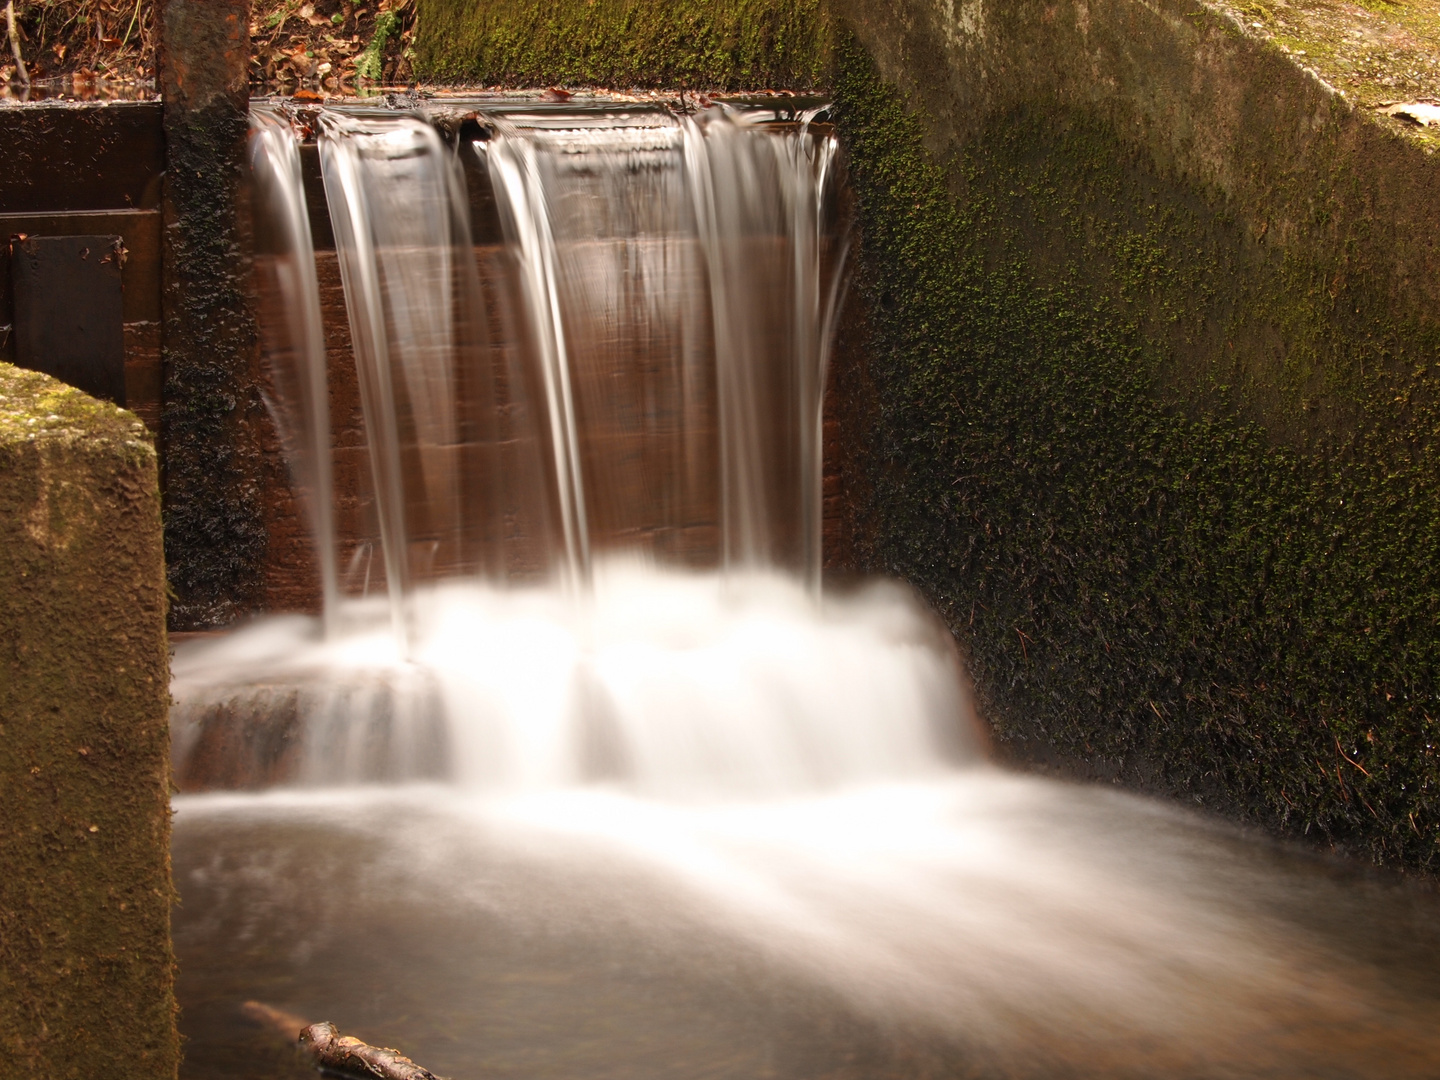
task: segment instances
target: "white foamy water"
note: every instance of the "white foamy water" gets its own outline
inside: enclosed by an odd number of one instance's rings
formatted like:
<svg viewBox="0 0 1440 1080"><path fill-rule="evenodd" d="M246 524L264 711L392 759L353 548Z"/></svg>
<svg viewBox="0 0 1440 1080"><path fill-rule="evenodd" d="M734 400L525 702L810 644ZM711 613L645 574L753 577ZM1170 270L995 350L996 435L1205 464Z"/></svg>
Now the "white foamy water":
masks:
<svg viewBox="0 0 1440 1080"><path fill-rule="evenodd" d="M584 981L620 963L643 983L700 982L735 1010L749 993L781 993L799 1014L746 1021L804 1048L811 1014L849 1019L860 1045L946 1063L944 1075L1037 1077L1430 1076L1440 1064L1440 980L1425 973L1434 940L1397 965L1393 950L1405 933L1349 935L1355 919L1413 915L1405 896L1348 891L1318 868L1168 806L1115 792L1010 775L987 764L947 638L904 590L881 584L817 602L801 580L773 575L688 574L614 560L597 566L590 593L451 585L417 593L415 625L424 629L402 654L380 604L370 612L375 629L324 637L314 619L272 618L218 640L186 644L175 656L177 758L201 752L207 722L233 732L237 708L258 701L288 721L299 769L260 792L217 792L177 797L177 881L199 900L177 930L180 948L220 948L219 932L245 939L242 991L307 1015L373 1015L389 1039L457 1074L572 1075L496 1049L492 938L570 943L505 949L505 979L533 979L541 956L579 982L507 1016L510 1024L542 1023L549 1041L597 1009L631 1017L580 1053L582 1075L688 1075L678 1043L666 1057L667 1024L705 1024L706 1007L689 1004L667 1019L587 997ZM413 1021L417 1011L476 1034L468 1047ZM384 969L378 1012L352 995ZM770 1067L745 1062L703 1075L756 1075ZM885 1075L929 1075L913 1062Z"/></svg>
<svg viewBox="0 0 1440 1080"><path fill-rule="evenodd" d="M229 724L234 709L256 700L256 687L285 689L298 703L297 770L283 779L300 785L431 778L487 790L548 790L597 781L670 800L788 793L934 774L950 760L980 760L980 751L951 648L941 631L902 589L882 584L817 602L798 581L778 574L728 575L657 570L635 562L611 561L598 568L591 589L581 595L563 588L499 589L454 582L416 594L416 638L404 649L372 608L372 627L324 637L315 621L299 617L268 618L218 640L191 643L177 652L173 667L175 758L183 778L208 724Z"/></svg>

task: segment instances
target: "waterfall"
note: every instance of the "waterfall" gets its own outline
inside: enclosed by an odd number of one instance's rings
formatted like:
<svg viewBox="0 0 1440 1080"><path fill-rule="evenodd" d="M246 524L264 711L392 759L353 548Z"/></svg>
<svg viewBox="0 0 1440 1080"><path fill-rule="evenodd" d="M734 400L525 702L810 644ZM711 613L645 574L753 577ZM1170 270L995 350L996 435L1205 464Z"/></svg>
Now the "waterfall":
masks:
<svg viewBox="0 0 1440 1080"><path fill-rule="evenodd" d="M786 568L818 587L820 574L821 418L825 369L842 281L844 238L826 234L835 177L836 139L811 129L816 109L785 126L763 123L763 113L716 108L680 120L663 112L600 114L513 113L497 117L491 138L471 142L493 181L507 233L519 257L524 305L544 373L570 565L583 578L591 547L587 501L604 524L683 526L686 497L705 468L718 492L719 560L730 569ZM582 449L581 424L604 431L632 420L608 377L658 345L665 359L646 380L645 391L673 417L674 431L661 428L667 416L651 414L644 438L652 447L670 440L674 466L658 507L632 499L636 478L604 474ZM633 346L628 358L605 346L614 341Z"/></svg>
<svg viewBox="0 0 1440 1080"><path fill-rule="evenodd" d="M823 390L842 276L832 269L827 287L822 269L825 204L838 147L834 138L811 139L809 127L818 109L803 114L796 130L776 137L757 130L742 113L688 119L684 127L687 178L708 275L719 384L724 553L726 566L767 565L780 557L772 516L792 500L800 509L799 564L812 588L819 589L821 564L821 487ZM790 315L789 365L776 369L760 324L749 314L777 298ZM775 378L791 381L777 392L791 400L779 430L790 435L777 447L765 436L763 400L776 395ZM757 258L755 236L786 235L790 260ZM774 490L787 463L799 478L798 493ZM769 281L756 267L789 273L788 280Z"/></svg>
<svg viewBox="0 0 1440 1080"><path fill-rule="evenodd" d="M411 634L409 600L413 576L410 532L407 527L406 499L418 495L426 509L451 523L458 518L459 479L444 452L456 443L456 300L463 292L469 229L453 166L433 127L416 118L358 118L328 113L321 114L321 159L347 305L367 431L394 632L404 652ZM418 465L407 478L401 457L407 445L418 450ZM410 437L402 442L402 426Z"/></svg>
<svg viewBox="0 0 1440 1080"><path fill-rule="evenodd" d="M949 640L902 589L876 584L842 596L821 593L822 421L826 367L842 291L846 232L838 210L839 146L818 111L715 105L690 115L625 101L564 106L496 98L439 131L429 116L372 109L323 109L287 120L272 106L255 110L256 170L284 228L269 263L299 281L310 243L298 141L315 135L355 369L330 368L332 381L355 380L364 420L364 491L382 555L387 615L351 581L326 584L324 634L305 618L273 618L176 656L175 758L187 786L447 779L467 786L541 788L610 781L655 794L778 792L924 774L977 753ZM337 544L367 552L364 525L333 525L338 489L327 473L333 422L324 413L326 361L313 256L306 287L278 286L276 309L302 348L304 379L276 376L277 407L299 483L332 518L315 532L326 574L335 574Z"/></svg>

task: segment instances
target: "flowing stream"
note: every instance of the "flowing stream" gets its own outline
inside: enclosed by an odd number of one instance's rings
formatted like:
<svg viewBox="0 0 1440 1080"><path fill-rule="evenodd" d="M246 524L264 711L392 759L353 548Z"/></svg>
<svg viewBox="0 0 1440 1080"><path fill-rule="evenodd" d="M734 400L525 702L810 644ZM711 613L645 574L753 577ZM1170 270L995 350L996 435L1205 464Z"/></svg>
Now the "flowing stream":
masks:
<svg viewBox="0 0 1440 1080"><path fill-rule="evenodd" d="M440 1074L465 1077L1426 1077L1440 1074L1440 904L1427 889L1278 846L1186 811L1115 791L1015 775L993 765L946 631L900 584L822 582L824 388L847 273L842 160L822 102L731 102L678 113L644 101L484 96L399 109L255 107L251 133L274 414L313 536L319 615L277 615L178 646L174 660L176 946L189 1078L307 1076L247 1001L400 1048ZM342 282L349 356L337 357L322 301L329 272ZM358 433L337 420L335 401L353 384L364 422Z"/></svg>

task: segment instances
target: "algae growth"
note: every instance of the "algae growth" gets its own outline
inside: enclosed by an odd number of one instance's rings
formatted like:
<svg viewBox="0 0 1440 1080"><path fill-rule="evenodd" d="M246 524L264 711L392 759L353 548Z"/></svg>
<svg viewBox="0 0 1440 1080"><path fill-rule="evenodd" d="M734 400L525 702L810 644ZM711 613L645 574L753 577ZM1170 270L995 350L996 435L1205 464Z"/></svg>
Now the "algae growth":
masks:
<svg viewBox="0 0 1440 1080"><path fill-rule="evenodd" d="M773 88L806 89L823 84L828 68L830 25L823 0L592 0L586 3L503 0L479 5L468 0L425 0L420 7L415 47L417 72L430 79L512 85L561 85L641 88L741 90Z"/></svg>

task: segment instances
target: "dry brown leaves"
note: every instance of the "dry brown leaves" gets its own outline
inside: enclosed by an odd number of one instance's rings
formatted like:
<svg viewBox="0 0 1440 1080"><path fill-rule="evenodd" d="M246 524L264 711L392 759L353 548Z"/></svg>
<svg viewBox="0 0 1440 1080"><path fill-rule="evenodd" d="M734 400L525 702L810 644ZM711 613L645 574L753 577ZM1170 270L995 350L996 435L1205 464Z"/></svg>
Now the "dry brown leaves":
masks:
<svg viewBox="0 0 1440 1080"><path fill-rule="evenodd" d="M42 82L68 76L79 94L88 83L143 83L155 77L156 33L154 0L15 0L16 29L22 58L31 81ZM0 85L18 78L19 74L6 41L0 63ZM0 35L4 35L4 24L0 20Z"/></svg>
<svg viewBox="0 0 1440 1080"><path fill-rule="evenodd" d="M252 84L268 90L290 90L295 87L337 91L365 82L391 84L408 82L412 72L410 48L414 27L414 0L257 0L252 6Z"/></svg>
<svg viewBox="0 0 1440 1080"><path fill-rule="evenodd" d="M264 89L286 91L301 87L338 92L359 83L403 84L411 80L411 42L415 25L414 0L253 0L251 7L252 84ZM109 85L154 85L158 40L156 11L159 0L14 0L20 51L30 78L38 87L63 81L76 97L87 97ZM0 97L9 83L18 85L19 75L7 42L0 41ZM0 39L6 34L0 17Z"/></svg>

